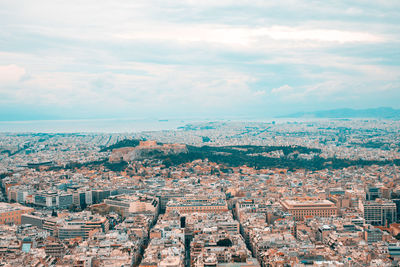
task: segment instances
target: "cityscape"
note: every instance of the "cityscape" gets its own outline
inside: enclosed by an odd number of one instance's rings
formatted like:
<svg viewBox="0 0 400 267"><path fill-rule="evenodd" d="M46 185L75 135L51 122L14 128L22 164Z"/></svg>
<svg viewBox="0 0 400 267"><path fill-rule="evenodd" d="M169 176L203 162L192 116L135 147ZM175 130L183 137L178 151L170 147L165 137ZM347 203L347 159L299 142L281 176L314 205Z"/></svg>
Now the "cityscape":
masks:
<svg viewBox="0 0 400 267"><path fill-rule="evenodd" d="M177 266L397 266L400 255L400 122L392 120L362 119L332 119L297 122L235 122L231 121L190 124L175 130L145 131L131 134L47 133L0 133L1 205L0 223L1 237L1 265L6 266Z"/></svg>
<svg viewBox="0 0 400 267"><path fill-rule="evenodd" d="M363 267L400 267L400 0L358 1L334 0L67 0L0 0L0 267Z"/></svg>

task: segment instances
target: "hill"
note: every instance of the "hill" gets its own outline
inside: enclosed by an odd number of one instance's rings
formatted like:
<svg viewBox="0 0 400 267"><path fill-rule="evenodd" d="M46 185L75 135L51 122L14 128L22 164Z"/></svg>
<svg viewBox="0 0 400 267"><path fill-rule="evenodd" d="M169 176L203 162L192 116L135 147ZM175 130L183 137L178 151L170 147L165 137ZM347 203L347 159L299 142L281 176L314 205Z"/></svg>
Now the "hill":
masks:
<svg viewBox="0 0 400 267"><path fill-rule="evenodd" d="M350 109L352 108L336 109L319 111L309 112L300 112L282 116L278 116L281 118L369 118L392 119L400 119L400 109L394 109L390 107L379 107L381 108L363 109Z"/></svg>

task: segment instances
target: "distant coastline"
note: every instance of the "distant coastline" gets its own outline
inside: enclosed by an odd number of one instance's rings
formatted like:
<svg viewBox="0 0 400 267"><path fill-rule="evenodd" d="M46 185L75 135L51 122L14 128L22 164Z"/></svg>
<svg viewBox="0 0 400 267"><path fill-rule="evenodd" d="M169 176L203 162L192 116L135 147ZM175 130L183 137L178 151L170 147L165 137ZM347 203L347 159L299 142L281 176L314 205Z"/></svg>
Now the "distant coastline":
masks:
<svg viewBox="0 0 400 267"><path fill-rule="evenodd" d="M381 108L361 109L355 109L349 108L326 110L322 110L310 112L299 112L281 116L278 116L278 118L331 118L329 119L336 118L368 118L391 119L400 119L400 109L394 109L390 107L379 107Z"/></svg>
<svg viewBox="0 0 400 267"><path fill-rule="evenodd" d="M187 122L180 120L149 120L141 119L86 119L84 120L47 120L25 121L0 121L0 132L14 132L18 133L27 132L40 133L38 132L47 133L122 133L148 131L171 130L185 125Z"/></svg>
<svg viewBox="0 0 400 267"><path fill-rule="evenodd" d="M396 118L370 117L358 117L334 116L330 117L318 116L313 116L311 111L310 113L298 113L285 116L262 118L231 118L209 119L205 118L181 119L153 119L131 118L105 119L85 119L45 120L4 121L0 121L0 133L136 133L146 131L153 131L174 130L185 129L193 124L203 123L226 122L249 123L295 123L329 120L348 120L389 119L400 119L400 115Z"/></svg>

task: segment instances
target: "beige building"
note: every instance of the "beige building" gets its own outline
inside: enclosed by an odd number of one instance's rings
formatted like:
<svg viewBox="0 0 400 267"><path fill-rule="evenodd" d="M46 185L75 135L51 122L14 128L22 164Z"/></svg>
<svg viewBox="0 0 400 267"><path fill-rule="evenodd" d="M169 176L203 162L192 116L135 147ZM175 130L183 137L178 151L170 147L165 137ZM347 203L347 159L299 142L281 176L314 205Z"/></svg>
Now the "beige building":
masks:
<svg viewBox="0 0 400 267"><path fill-rule="evenodd" d="M0 224L21 224L21 215L27 213L31 213L35 210L33 208L22 206L24 205L16 204L0 203Z"/></svg>
<svg viewBox="0 0 400 267"><path fill-rule="evenodd" d="M285 200L281 201L281 206L282 204L284 210L292 214L296 220L302 220L306 217L312 217L316 216L321 217L328 217L337 215L337 208L334 203L328 200L322 200L316 199L312 200L308 199L301 199L297 200Z"/></svg>
<svg viewBox="0 0 400 267"><path fill-rule="evenodd" d="M127 217L133 214L140 213L150 213L158 216L159 208L159 202L158 198L150 196L124 195L117 195L119 196L114 196L104 200L105 204L110 207L110 210L114 211L119 212L122 216Z"/></svg>
<svg viewBox="0 0 400 267"><path fill-rule="evenodd" d="M196 212L209 213L209 212L213 213L217 213L226 212L229 210L226 200L218 196L188 196L186 197L178 198L171 200L167 203L166 212L168 213L173 210L177 210L181 213L191 213Z"/></svg>

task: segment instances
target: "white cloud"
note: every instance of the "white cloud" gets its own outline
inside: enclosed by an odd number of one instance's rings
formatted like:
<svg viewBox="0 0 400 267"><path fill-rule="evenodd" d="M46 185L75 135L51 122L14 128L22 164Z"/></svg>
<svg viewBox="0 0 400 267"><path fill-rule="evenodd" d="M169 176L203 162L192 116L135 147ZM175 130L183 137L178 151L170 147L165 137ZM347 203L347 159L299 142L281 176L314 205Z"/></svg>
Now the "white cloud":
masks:
<svg viewBox="0 0 400 267"><path fill-rule="evenodd" d="M11 65L0 65L0 86L3 85L17 82L21 80L24 76L26 73L25 69L22 67L13 64Z"/></svg>
<svg viewBox="0 0 400 267"><path fill-rule="evenodd" d="M206 67L157 64L149 63L131 62L126 64L107 66L117 72L88 73L74 72L46 72L36 73L27 81L14 83L16 88L0 85L0 92L3 96L0 102L4 104L17 103L45 105L56 105L60 108L73 107L84 107L96 109L101 108L107 110L129 110L142 111L146 109L163 109L167 110L183 106L193 109L232 107L238 104L254 100L261 95L262 91L253 92L248 84L254 82L254 78L236 71L217 67ZM143 74L134 74L118 73L118 70L141 70Z"/></svg>
<svg viewBox="0 0 400 267"><path fill-rule="evenodd" d="M294 27L289 27L276 26L269 28L259 29L255 31L255 36L262 36L264 35L276 40L306 41L329 42L345 43L358 42L383 42L384 38L383 37L366 32L349 31L345 31L336 29L322 29L318 28L310 29L306 29Z"/></svg>
<svg viewBox="0 0 400 267"><path fill-rule="evenodd" d="M400 71L394 55L399 42L398 23L393 23L397 3L388 1L385 5L375 8L367 3L348 3L339 0L334 5L320 1L289 0L290 4L258 0L187 1L171 0L106 1L98 0L79 1L75 0L67 1L41 0L40 6L34 1L15 1L0 3L0 19L2 44L0 54L0 102L77 107L86 106L94 110L105 109L148 110L163 111L174 106L184 106L189 110L197 108L212 109L249 105L255 101L302 101L314 104L315 100L330 101L341 94L345 96L360 95L366 99L372 90L380 90L389 97L397 89ZM267 91L259 88L271 88L277 85L283 85Z"/></svg>
<svg viewBox="0 0 400 267"><path fill-rule="evenodd" d="M286 85L281 86L277 88L273 88L271 91L271 93L276 94L282 94L289 93L293 91L293 88L290 86L286 84Z"/></svg>
<svg viewBox="0 0 400 267"><path fill-rule="evenodd" d="M293 42L290 46L317 46L326 45L326 43L340 44L361 42L362 43L377 43L385 41L385 37L361 31L349 31L315 28L291 27L277 26L256 28L252 27L201 24L193 25L171 24L165 24L155 28L137 29L133 29L129 31L113 33L111 38L135 41L144 40L158 40L185 43L190 43L199 42L213 44L220 44L228 46L251 50L255 49L259 50L267 47L278 48L282 45L282 42ZM274 44L271 40L277 41Z"/></svg>
<svg viewBox="0 0 400 267"><path fill-rule="evenodd" d="M266 95L268 93L264 90L257 90L259 91L255 91L253 94L253 95L258 97Z"/></svg>

